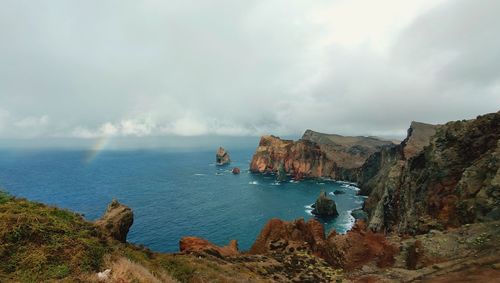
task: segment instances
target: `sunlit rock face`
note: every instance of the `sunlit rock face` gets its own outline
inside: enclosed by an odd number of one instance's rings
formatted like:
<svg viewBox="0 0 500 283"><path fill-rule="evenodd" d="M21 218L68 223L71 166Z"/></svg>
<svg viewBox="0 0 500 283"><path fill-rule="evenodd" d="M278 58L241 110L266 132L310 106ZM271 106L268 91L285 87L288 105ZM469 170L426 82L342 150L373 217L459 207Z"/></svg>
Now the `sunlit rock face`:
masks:
<svg viewBox="0 0 500 283"><path fill-rule="evenodd" d="M230 163L231 161L229 154L224 148L220 147L219 148L216 153L216 164L219 165L225 165Z"/></svg>
<svg viewBox="0 0 500 283"><path fill-rule="evenodd" d="M296 180L306 177L329 177L337 179L356 181L359 169L370 155L384 147L393 143L389 141L384 141L370 137L346 137L338 135L329 135L307 130L299 141L285 140L279 138L271 135L261 137L258 147L252 159L250 166L250 171L255 172L264 173L277 172L282 165L286 173Z"/></svg>
<svg viewBox="0 0 500 283"><path fill-rule="evenodd" d="M278 172L281 166L285 172L295 177L316 177L327 176L331 170L333 164L327 160L326 155L320 150L319 146L312 142L300 140L296 142L289 140L283 140L278 137L272 136L262 136L259 145L252 159L249 169L253 172L263 173Z"/></svg>
<svg viewBox="0 0 500 283"><path fill-rule="evenodd" d="M96 221L95 224L103 229L103 230L108 232L112 238L122 242L126 242L126 238L130 228L133 223L133 212L129 207L119 203L117 200L113 200L108 206L106 211L102 218Z"/></svg>

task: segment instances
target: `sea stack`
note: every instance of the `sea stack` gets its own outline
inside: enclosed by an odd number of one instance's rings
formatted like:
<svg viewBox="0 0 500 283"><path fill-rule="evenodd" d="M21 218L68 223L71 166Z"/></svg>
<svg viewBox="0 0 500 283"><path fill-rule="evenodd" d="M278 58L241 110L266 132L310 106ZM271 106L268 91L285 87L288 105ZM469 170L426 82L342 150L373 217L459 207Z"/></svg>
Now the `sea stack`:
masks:
<svg viewBox="0 0 500 283"><path fill-rule="evenodd" d="M329 217L333 217L338 216L338 212L337 211L335 202L327 196L325 191L321 191L320 195L319 196L314 205L314 209L312 213L318 216Z"/></svg>
<svg viewBox="0 0 500 283"><path fill-rule="evenodd" d="M230 163L231 162L230 157L228 153L224 148L220 147L219 148L216 153L216 164L219 165L225 165Z"/></svg>

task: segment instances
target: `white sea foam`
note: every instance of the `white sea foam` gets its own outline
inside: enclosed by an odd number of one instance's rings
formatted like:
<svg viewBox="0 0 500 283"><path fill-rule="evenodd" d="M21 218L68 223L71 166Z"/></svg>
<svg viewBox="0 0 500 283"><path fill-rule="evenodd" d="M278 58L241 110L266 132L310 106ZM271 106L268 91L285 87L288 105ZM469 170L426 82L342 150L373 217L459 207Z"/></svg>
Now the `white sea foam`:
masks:
<svg viewBox="0 0 500 283"><path fill-rule="evenodd" d="M335 196L335 194L336 193L332 192L327 193L332 196Z"/></svg>
<svg viewBox="0 0 500 283"><path fill-rule="evenodd" d="M199 173L197 173L193 175L197 176L205 176L208 174Z"/></svg>
<svg viewBox="0 0 500 283"><path fill-rule="evenodd" d="M313 208L312 207L313 204L309 204L311 205L306 205L304 206L305 210L306 213L310 215L314 215L312 213Z"/></svg>
<svg viewBox="0 0 500 283"><path fill-rule="evenodd" d="M252 185L258 185L258 182L256 181L250 181L249 184Z"/></svg>
<svg viewBox="0 0 500 283"><path fill-rule="evenodd" d="M274 181L276 182L271 183L272 186L279 186L282 184L280 182Z"/></svg>

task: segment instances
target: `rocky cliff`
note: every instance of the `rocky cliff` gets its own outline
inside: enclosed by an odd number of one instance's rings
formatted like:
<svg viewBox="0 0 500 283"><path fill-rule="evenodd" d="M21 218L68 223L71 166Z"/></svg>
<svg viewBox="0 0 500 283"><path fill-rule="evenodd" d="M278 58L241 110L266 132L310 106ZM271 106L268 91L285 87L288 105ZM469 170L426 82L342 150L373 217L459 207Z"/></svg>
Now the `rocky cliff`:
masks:
<svg viewBox="0 0 500 283"><path fill-rule="evenodd" d="M372 230L414 234L427 232L431 229L442 229L485 220L500 220L500 175L499 170L500 160L500 112L477 117L477 119L451 122L441 126L434 126L417 123L412 123L406 139L398 146L385 148L368 159L362 170L366 176L360 183L363 193L369 195L364 206L369 215L368 227Z"/></svg>
<svg viewBox="0 0 500 283"><path fill-rule="evenodd" d="M392 144L392 142L380 140L372 137L346 137L338 135L329 135L307 130L299 141L284 140L274 136L263 136L255 153L250 164L250 171L262 173L276 172L282 164L285 171L296 179L300 179L304 177L329 177L337 179L351 180L355 181L359 170L369 156L384 147Z"/></svg>

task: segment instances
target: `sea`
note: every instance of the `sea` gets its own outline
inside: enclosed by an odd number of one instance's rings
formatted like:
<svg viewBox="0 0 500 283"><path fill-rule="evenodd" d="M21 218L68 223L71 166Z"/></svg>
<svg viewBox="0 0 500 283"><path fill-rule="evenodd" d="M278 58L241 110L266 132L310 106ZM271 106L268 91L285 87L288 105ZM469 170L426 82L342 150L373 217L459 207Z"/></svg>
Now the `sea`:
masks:
<svg viewBox="0 0 500 283"><path fill-rule="evenodd" d="M354 219L349 212L362 206L365 197L357 196L358 189L352 184L325 179L314 179L297 182L291 181L277 183L274 176L249 173L248 169L255 147L229 150L233 162L227 166L216 166L215 161L215 149L170 150L158 149L136 150L101 150L95 153L80 149L70 150L41 149L19 150L0 150L0 188L13 195L71 210L84 215L86 219L93 221L102 216L108 203L115 199L133 209L134 222L128 235L128 241L161 252L177 252L179 240L185 236L196 236L204 238L218 245L225 245L232 239L237 239L241 250L248 250L267 221L273 218L288 220L314 218L311 206L323 189L336 201L339 216L332 219L319 219L325 226L327 232L333 229L340 233L344 233L353 226ZM234 167L240 167L241 173L235 176L230 170ZM335 194L336 190L343 192Z"/></svg>

